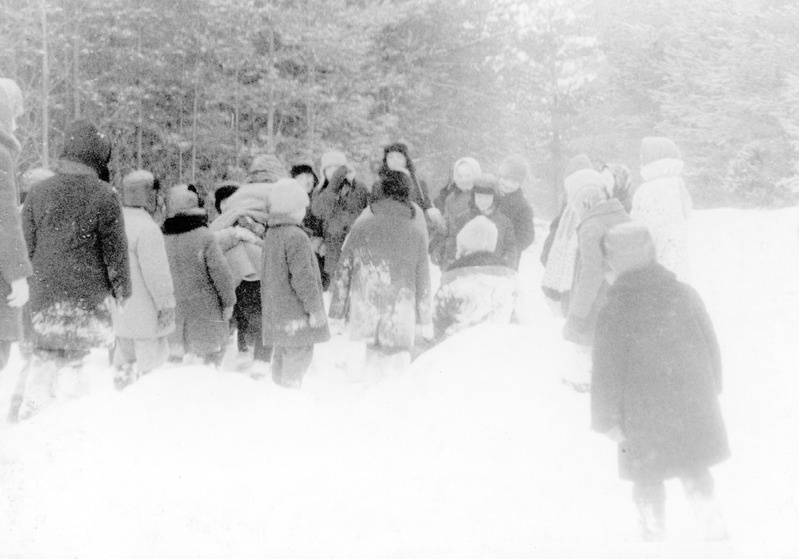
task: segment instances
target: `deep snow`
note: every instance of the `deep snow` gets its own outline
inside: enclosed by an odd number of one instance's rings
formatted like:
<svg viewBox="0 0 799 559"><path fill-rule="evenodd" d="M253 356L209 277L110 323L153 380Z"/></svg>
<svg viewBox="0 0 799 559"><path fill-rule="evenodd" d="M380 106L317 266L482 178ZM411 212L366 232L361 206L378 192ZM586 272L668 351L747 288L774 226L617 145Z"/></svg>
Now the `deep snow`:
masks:
<svg viewBox="0 0 799 559"><path fill-rule="evenodd" d="M90 395L64 402L19 425L0 424L0 557L160 558L249 557L799 557L799 412L797 408L799 349L799 209L777 211L698 210L692 221L693 282L705 299L720 338L725 368L725 390L722 400L733 452L732 459L712 470L732 540L725 544L697 543L691 514L678 482L667 483L669 542L663 545L639 544L629 485L617 479L615 445L589 430L588 396L570 391L559 383L559 372L569 360L559 337L561 323L548 311L539 290L538 241L521 262L533 318L526 326L479 327L456 336L418 359L407 374L370 387L349 383L341 368L353 347L339 340L318 347L314 369L299 392L232 372L185 365L156 372L119 394L112 387L105 354L98 352L89 360ZM0 377L0 411L5 412L21 361L17 354Z"/></svg>

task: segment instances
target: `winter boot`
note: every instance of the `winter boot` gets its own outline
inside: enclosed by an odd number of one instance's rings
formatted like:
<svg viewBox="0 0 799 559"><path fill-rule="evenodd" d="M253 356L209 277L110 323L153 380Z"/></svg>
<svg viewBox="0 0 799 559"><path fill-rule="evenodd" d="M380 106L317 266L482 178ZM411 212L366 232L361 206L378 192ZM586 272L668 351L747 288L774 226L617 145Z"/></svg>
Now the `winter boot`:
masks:
<svg viewBox="0 0 799 559"><path fill-rule="evenodd" d="M714 498L714 481L709 471L705 469L688 476L684 476L682 480L686 496L692 506L698 526L700 538L705 541L724 541L729 539L724 519Z"/></svg>
<svg viewBox="0 0 799 559"><path fill-rule="evenodd" d="M664 541L666 536L665 515L665 487L663 483L651 482L649 483L635 483L633 487L633 499L637 507L639 518L639 524L643 541L650 542Z"/></svg>
<svg viewBox="0 0 799 559"><path fill-rule="evenodd" d="M134 363L124 363L116 368L114 376L114 385L116 389L120 391L135 382L139 377L138 369Z"/></svg>
<svg viewBox="0 0 799 559"><path fill-rule="evenodd" d="M28 375L23 398L18 414L20 420L28 419L52 403L55 399L55 394L58 371L58 366L56 361L35 357Z"/></svg>

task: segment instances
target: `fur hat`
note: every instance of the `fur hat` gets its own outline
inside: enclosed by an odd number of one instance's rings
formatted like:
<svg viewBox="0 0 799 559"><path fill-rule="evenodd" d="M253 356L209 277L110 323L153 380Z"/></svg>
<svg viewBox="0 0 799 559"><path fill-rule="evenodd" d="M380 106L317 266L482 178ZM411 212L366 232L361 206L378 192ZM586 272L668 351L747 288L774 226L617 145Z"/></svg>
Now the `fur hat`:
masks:
<svg viewBox="0 0 799 559"><path fill-rule="evenodd" d="M20 184L20 192L28 192L37 184L55 175L54 171L40 167L27 170L27 171L22 174Z"/></svg>
<svg viewBox="0 0 799 559"><path fill-rule="evenodd" d="M524 183L527 179L529 175L529 168L525 159L520 155L511 155L502 160L499 169L499 176L504 179L507 179L515 183L520 184Z"/></svg>
<svg viewBox="0 0 799 559"><path fill-rule="evenodd" d="M404 202L409 202L412 184L412 180L408 174L404 172L395 170L387 170L380 176L380 190L382 197Z"/></svg>
<svg viewBox="0 0 799 559"><path fill-rule="evenodd" d="M593 169L593 165L589 157L585 154L580 154L571 158L567 164L564 173L564 177L568 178L569 176L577 171L584 169Z"/></svg>
<svg viewBox="0 0 799 559"><path fill-rule="evenodd" d="M156 180L154 176L151 172L144 170L135 170L125 176L122 181L122 193L123 205L127 207L146 207L148 200L148 193L156 188Z"/></svg>
<svg viewBox="0 0 799 559"><path fill-rule="evenodd" d="M255 157L250 165L248 181L246 182L253 183L260 182L273 183L282 178L288 178L288 173L284 165L275 155L269 154L262 154Z"/></svg>
<svg viewBox="0 0 799 559"><path fill-rule="evenodd" d="M63 148L60 157L67 160L83 164L94 169L103 180L107 180L108 172L107 166L111 156L111 143L107 136L101 134L91 122L83 120L71 122L66 128Z"/></svg>
<svg viewBox="0 0 799 559"><path fill-rule="evenodd" d="M345 166L351 169L351 167L347 160L346 156L343 152L336 150L331 150L326 152L321 156L320 163L320 173L324 176L325 169L332 167L338 168L342 166Z"/></svg>
<svg viewBox="0 0 799 559"><path fill-rule="evenodd" d="M476 194L491 194L494 198L493 206L496 206L500 197L500 193L498 181L493 175L486 174L476 180L471 193L473 203Z"/></svg>
<svg viewBox="0 0 799 559"><path fill-rule="evenodd" d="M296 179L284 178L276 182L271 188L269 192L269 213L279 215L289 215L295 212L306 209L310 202L308 195Z"/></svg>
<svg viewBox="0 0 799 559"><path fill-rule="evenodd" d="M495 224L488 218L482 215L474 218L465 224L457 235L456 240L456 257L459 258L466 255L477 252L494 252L498 241L498 230Z"/></svg>
<svg viewBox="0 0 799 559"><path fill-rule="evenodd" d="M666 159L682 160L682 156L680 151L675 142L666 137L646 137L642 140L640 158L641 156L641 166L644 166L655 161Z"/></svg>
<svg viewBox="0 0 799 559"><path fill-rule="evenodd" d="M576 171L567 176L564 183L568 204L574 207L578 206L589 196L595 194L594 189L602 192L606 192L606 184L602 175L594 169L589 168L585 168Z"/></svg>
<svg viewBox="0 0 799 559"><path fill-rule="evenodd" d="M166 193L166 199L167 217L171 218L179 214L200 214L204 212L199 205L199 199L196 193L189 189L188 185L184 184L172 186Z"/></svg>
<svg viewBox="0 0 799 559"><path fill-rule="evenodd" d="M612 269L617 275L627 271L644 267L654 263L656 259L656 254L653 239L646 225L634 222L626 222L613 227L603 236L602 247L605 258Z"/></svg>

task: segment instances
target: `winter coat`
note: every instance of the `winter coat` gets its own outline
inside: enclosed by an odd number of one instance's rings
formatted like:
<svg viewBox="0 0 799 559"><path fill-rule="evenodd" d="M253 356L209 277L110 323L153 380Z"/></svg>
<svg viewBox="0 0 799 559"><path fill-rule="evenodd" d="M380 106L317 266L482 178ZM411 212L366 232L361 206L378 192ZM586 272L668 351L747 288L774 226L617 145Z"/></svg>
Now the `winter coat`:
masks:
<svg viewBox="0 0 799 559"><path fill-rule="evenodd" d="M175 307L175 301L172 278L163 235L159 227L145 209L134 207L124 207L123 211L131 272L132 294L121 312L113 308L112 313L115 335L120 338L141 339L150 339L164 336L174 331L174 323L164 329L158 329L158 311Z"/></svg>
<svg viewBox="0 0 799 559"><path fill-rule="evenodd" d="M515 271L506 265L493 253L478 252L470 254L457 260L442 277L440 286L435 295L433 306L433 323L436 340L440 340L475 325L484 323L507 324L517 313L521 316L519 290Z"/></svg>
<svg viewBox="0 0 799 559"><path fill-rule="evenodd" d="M322 288L317 261L308 236L301 226L287 217L277 215L271 216L264 241L261 293L263 329L263 340L265 344L286 347L306 346L327 341L330 337L324 305Z"/></svg>
<svg viewBox="0 0 799 559"><path fill-rule="evenodd" d="M515 270L517 267L519 252L512 222L506 215L495 209L491 214L486 216L492 221L497 228L498 233L496 247L494 253L503 265ZM476 217L484 214L475 206L472 206L467 223Z"/></svg>
<svg viewBox="0 0 799 559"><path fill-rule="evenodd" d="M508 193L503 193L500 198L498 206L498 210L503 214L509 218L513 226L513 231L518 251L518 256L525 250L535 241L535 234L532 208L526 199L521 189ZM518 258L514 268L518 268Z"/></svg>
<svg viewBox="0 0 799 559"><path fill-rule="evenodd" d="M690 286L676 281L674 274L657 264L621 274L609 291L607 304L600 313L593 353L593 370L591 386L592 429L602 433L619 426L626 439L619 446L619 472L623 479L641 482L660 481L721 462L730 455L725 426L717 396L722 390L721 359L712 323L699 296Z"/></svg>
<svg viewBox="0 0 799 559"><path fill-rule="evenodd" d="M455 187L446 198L443 215L446 225L446 232L435 236L431 243L430 250L433 260L444 272L455 261L457 245L456 238L462 227L472 219L472 207L471 203L472 195L471 191L463 191Z"/></svg>
<svg viewBox="0 0 799 559"><path fill-rule="evenodd" d="M416 324L426 326L431 323L430 285L429 264L424 236L413 223L410 208L405 204L388 198L372 204L373 215L365 218L354 226L343 248L341 264L332 284L329 317L336 319L345 319L351 339L362 340L387 352L409 350L413 347Z"/></svg>
<svg viewBox="0 0 799 559"><path fill-rule="evenodd" d="M311 211L322 223L323 236L325 247L325 257L324 262L325 272L331 276L337 271L343 243L352 225L368 204L368 191L356 180L351 181L346 178L347 167L342 166L333 175L330 181L312 196Z"/></svg>
<svg viewBox="0 0 799 559"><path fill-rule="evenodd" d="M30 282L30 310L35 313L56 303L68 303L90 308L98 307L110 294L118 300L131 296L131 287L127 240L121 206L109 185L99 179L95 170L83 164L61 159L57 175L36 184L27 196L23 211L23 230L34 272Z"/></svg>
<svg viewBox="0 0 799 559"><path fill-rule="evenodd" d="M209 331L213 334L225 335L227 331L227 323L223 319L223 310L235 305L235 281L231 270L213 233L208 229L206 215L182 213L168 219L164 222L163 229L167 254L172 277L177 308L186 316L198 322L205 322Z"/></svg>
<svg viewBox="0 0 799 559"><path fill-rule="evenodd" d="M2 241L0 245L0 341L14 341L21 338L21 318L20 309L8 306L7 298L11 291L10 284L16 280L29 277L33 272L24 241L18 205L18 195L15 168L16 160L21 146L10 132L0 128L0 237Z"/></svg>
<svg viewBox="0 0 799 559"><path fill-rule="evenodd" d="M634 191L631 216L635 220L647 225L654 240L658 262L676 274L679 280L688 282L690 274L689 258L687 246L687 222L691 209L691 199L681 175L683 162L677 159L661 159L644 166L641 171L644 182Z"/></svg>
<svg viewBox="0 0 799 559"><path fill-rule="evenodd" d="M429 238L428 229L424 214L420 207L416 203L412 203L414 209L413 224L424 236L426 243L429 243ZM369 216L373 216L374 214L371 208L371 202L369 207L368 205L357 219L355 223L358 223Z"/></svg>
<svg viewBox="0 0 799 559"><path fill-rule="evenodd" d="M565 333L568 340L585 345L591 345L596 325L596 317L606 300L607 283L605 279L606 268L601 247L602 236L615 225L631 220L618 199L610 199L597 204L584 215L577 228L578 244L578 256L574 282L569 304Z"/></svg>

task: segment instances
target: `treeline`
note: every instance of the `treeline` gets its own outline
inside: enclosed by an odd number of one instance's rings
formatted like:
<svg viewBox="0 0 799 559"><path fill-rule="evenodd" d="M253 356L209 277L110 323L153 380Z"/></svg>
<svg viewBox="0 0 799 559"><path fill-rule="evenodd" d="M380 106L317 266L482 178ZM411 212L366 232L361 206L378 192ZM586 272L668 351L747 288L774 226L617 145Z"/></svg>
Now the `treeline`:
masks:
<svg viewBox="0 0 799 559"><path fill-rule="evenodd" d="M222 179L238 177L255 153L275 153L285 162L315 161L325 148L343 148L367 176L384 143L402 139L411 145L419 168L435 189L446 181L451 163L463 154L477 157L487 170L509 152L523 153L535 173L527 194L545 216L557 207L564 161L583 151L594 159L627 164L636 171L641 137L654 134L670 135L683 149L689 186L699 205L775 206L793 202L799 135L799 61L792 52L799 39L799 5L786 0L312 0L0 0L0 74L17 79L26 96L26 111L17 134L25 147L19 169L53 164L65 125L76 117L89 118L113 136L115 176L136 167L147 167L169 182L190 181L210 186Z"/></svg>

